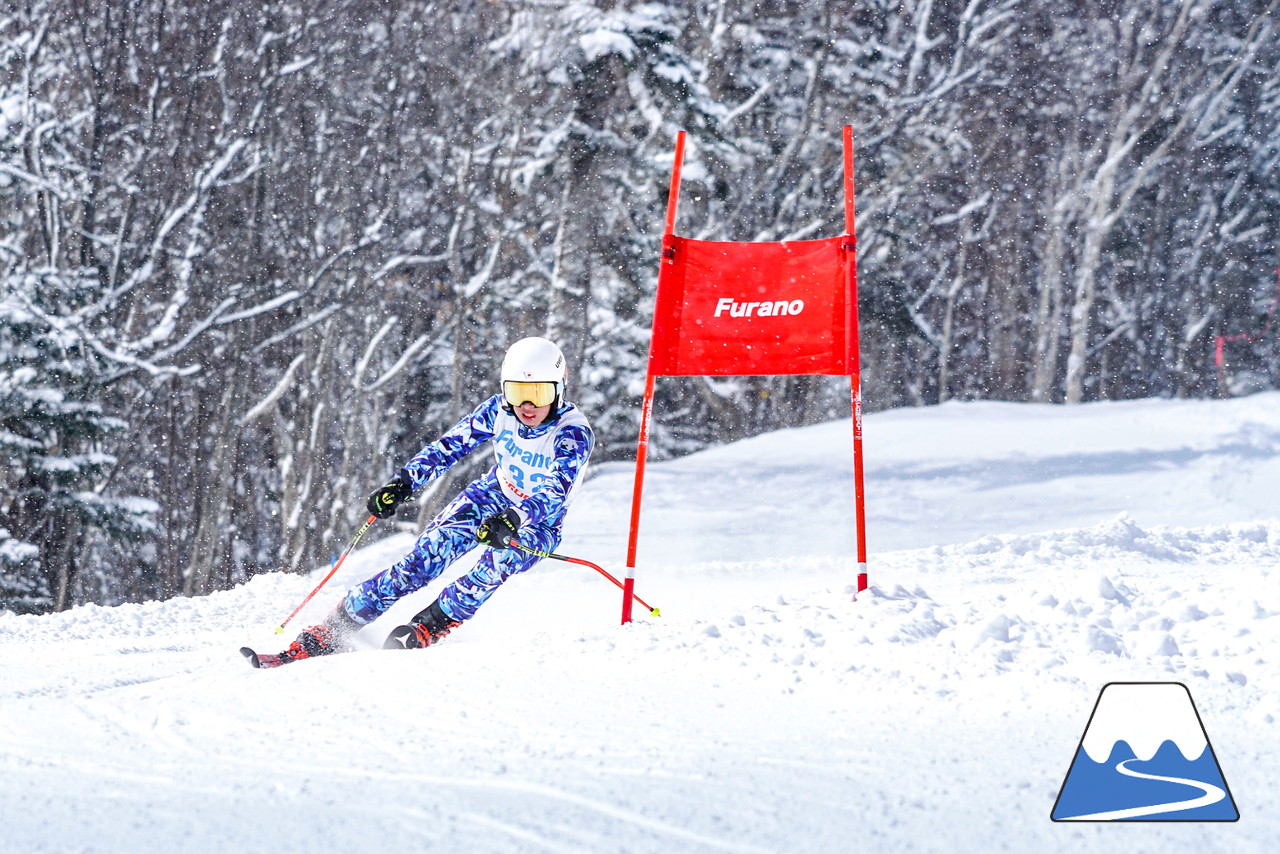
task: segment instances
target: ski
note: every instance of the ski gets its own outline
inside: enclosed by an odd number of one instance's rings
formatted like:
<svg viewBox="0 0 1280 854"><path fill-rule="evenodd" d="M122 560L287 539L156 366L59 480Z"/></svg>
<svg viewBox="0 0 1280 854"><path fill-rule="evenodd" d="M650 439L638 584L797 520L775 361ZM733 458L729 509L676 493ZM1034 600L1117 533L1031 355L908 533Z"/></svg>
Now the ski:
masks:
<svg viewBox="0 0 1280 854"><path fill-rule="evenodd" d="M252 667L260 669L271 668L277 667L291 662L293 659L284 655L262 654L257 653L249 647L242 647L240 650L241 654L247 659Z"/></svg>
<svg viewBox="0 0 1280 854"><path fill-rule="evenodd" d="M251 647L241 647L240 652L255 669L272 668L307 658L352 651L359 648L351 643L349 636L335 634L333 629L322 624L306 630L284 651L276 655L256 653ZM395 627L385 639L382 649L412 649L428 647L440 641L462 622L448 618L437 603L433 603L410 623Z"/></svg>
<svg viewBox="0 0 1280 854"><path fill-rule="evenodd" d="M412 625L402 625L393 629L386 639L383 645L383 649L408 649L409 638L416 634Z"/></svg>
<svg viewBox="0 0 1280 854"><path fill-rule="evenodd" d="M259 653L248 647L241 647L240 652L248 661L251 666L258 669L274 668L303 659L296 659L286 654L267 654ZM414 634L413 627L407 625L398 627L392 631L386 640L382 648L387 649L403 649L410 648L405 645L405 637Z"/></svg>

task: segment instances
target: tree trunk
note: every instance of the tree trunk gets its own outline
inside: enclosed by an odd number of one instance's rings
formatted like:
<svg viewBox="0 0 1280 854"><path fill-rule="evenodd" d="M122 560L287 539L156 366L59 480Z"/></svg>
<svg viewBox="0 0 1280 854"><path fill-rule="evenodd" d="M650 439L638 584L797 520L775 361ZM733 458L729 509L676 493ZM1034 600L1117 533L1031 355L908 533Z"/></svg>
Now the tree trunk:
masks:
<svg viewBox="0 0 1280 854"><path fill-rule="evenodd" d="M223 573L219 571L230 508L229 500L235 476L229 463L233 459L237 434L231 412L233 404L239 397L239 371L232 367L226 376L215 419L217 425L213 433L213 453L196 494L199 505L199 521L184 579L183 593L187 596L206 595L219 589Z"/></svg>

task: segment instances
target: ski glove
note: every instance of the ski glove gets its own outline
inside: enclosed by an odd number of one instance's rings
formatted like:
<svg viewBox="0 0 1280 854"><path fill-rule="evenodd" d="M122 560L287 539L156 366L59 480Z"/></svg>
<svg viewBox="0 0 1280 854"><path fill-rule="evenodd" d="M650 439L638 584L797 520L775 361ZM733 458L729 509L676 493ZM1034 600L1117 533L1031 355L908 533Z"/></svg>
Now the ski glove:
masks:
<svg viewBox="0 0 1280 854"><path fill-rule="evenodd" d="M394 516L399 505L412 496L413 488L408 476L402 469L393 479L370 495L367 502L367 508L371 514L380 519Z"/></svg>
<svg viewBox="0 0 1280 854"><path fill-rule="evenodd" d="M521 522L519 515L513 507L489 517L482 522L476 533L476 538L480 543L493 548L502 549L507 548L519 529Z"/></svg>

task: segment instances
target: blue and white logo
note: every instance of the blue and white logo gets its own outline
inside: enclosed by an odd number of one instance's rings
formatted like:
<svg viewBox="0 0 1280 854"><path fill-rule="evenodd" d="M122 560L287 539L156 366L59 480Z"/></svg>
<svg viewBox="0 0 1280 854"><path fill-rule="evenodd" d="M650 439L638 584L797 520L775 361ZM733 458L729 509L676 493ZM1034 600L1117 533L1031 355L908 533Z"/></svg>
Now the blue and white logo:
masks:
<svg viewBox="0 0 1280 854"><path fill-rule="evenodd" d="M1051 814L1053 821L1237 821L1239 815L1188 689L1181 683L1110 683L1103 687Z"/></svg>

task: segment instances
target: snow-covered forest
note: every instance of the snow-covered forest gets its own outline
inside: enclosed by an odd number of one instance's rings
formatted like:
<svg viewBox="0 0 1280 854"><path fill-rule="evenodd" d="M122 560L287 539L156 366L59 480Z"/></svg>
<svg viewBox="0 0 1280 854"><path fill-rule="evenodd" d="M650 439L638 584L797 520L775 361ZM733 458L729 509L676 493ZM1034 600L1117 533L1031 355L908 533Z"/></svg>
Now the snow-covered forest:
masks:
<svg viewBox="0 0 1280 854"><path fill-rule="evenodd" d="M672 144L677 129L690 132L678 232L705 239L774 240L827 236L842 231L840 126L855 128L863 381L868 409L980 398L1050 402L1224 393L1212 361L1216 337L1263 330L1276 286L1275 236L1280 215L1280 22L1276 0L898 0L771 2L485 2L205 0L9 0L0 13L0 610L43 611L223 590L265 570L311 570L340 548L362 516L364 495L495 386L496 358L513 339L535 333L557 338L573 362L573 395L594 420L600 460L633 454ZM659 456L848 412L848 384L835 378L668 379L660 383L653 451ZM1272 385L1280 358L1269 338L1228 347L1232 374Z"/></svg>

